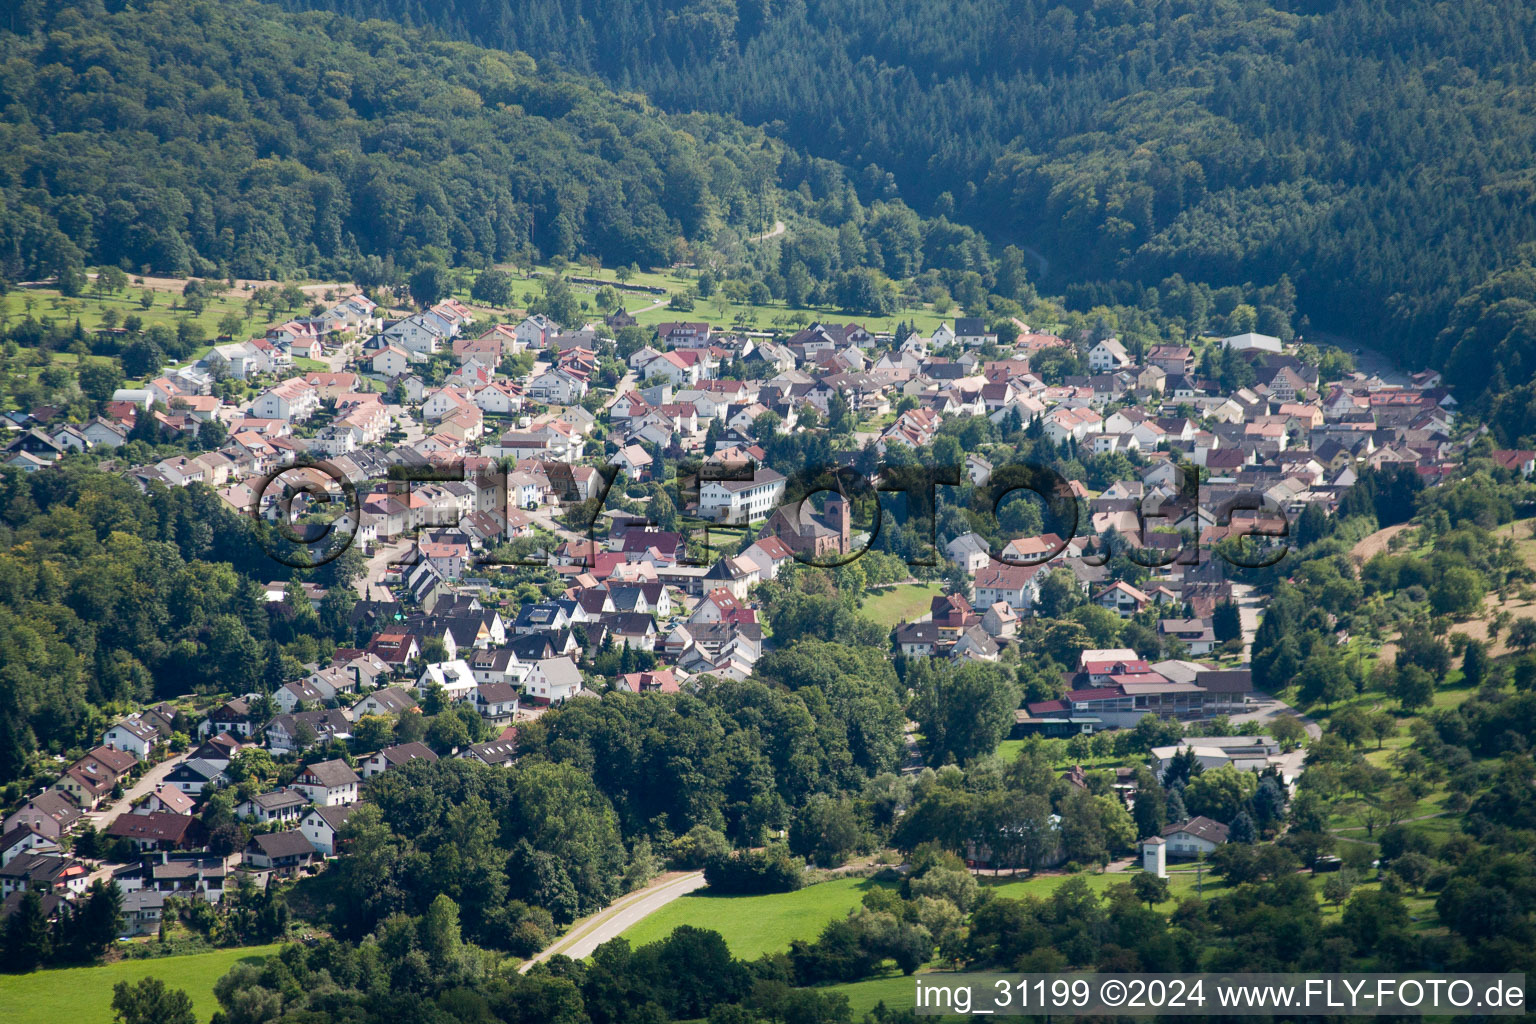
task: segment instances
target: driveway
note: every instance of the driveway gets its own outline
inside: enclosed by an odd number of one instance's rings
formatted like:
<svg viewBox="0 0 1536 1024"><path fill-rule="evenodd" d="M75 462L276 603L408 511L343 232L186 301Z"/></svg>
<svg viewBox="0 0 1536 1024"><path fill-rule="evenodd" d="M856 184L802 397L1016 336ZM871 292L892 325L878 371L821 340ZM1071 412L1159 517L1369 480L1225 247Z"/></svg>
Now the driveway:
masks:
<svg viewBox="0 0 1536 1024"><path fill-rule="evenodd" d="M575 923L565 935L519 967L519 973L526 973L533 965L556 955L565 955L577 960L586 958L599 946L612 939L670 902L703 887L705 883L702 871L689 872L670 872L659 876L645 887L627 895L603 910Z"/></svg>

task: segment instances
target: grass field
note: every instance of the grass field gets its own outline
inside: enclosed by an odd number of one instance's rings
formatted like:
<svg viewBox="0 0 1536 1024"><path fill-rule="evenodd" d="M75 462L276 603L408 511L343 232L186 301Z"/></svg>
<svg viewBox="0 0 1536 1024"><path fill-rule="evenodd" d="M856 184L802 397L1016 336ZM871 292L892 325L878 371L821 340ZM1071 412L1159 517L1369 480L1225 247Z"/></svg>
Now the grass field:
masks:
<svg viewBox="0 0 1536 1024"><path fill-rule="evenodd" d="M882 1001L890 1009L912 1009L915 1004L916 978L924 975L906 976L894 971L889 974L856 982L829 986L824 991L843 993L848 999L853 1020L858 1020Z"/></svg>
<svg viewBox="0 0 1536 1024"><path fill-rule="evenodd" d="M126 960L102 966L39 971L24 975L0 975L0 1021L12 1024L112 1024L114 1016L111 1006L113 986L120 981L135 982L147 977L159 977L170 988L184 989L190 995L199 1021L207 1022L218 1008L213 992L214 983L242 959L258 963L281 948L276 944L157 959Z"/></svg>
<svg viewBox="0 0 1536 1024"><path fill-rule="evenodd" d="M710 896L705 890L675 900L622 933L635 946L661 940L679 926L685 924L720 932L736 958L752 960L766 953L785 952L793 939L813 940L828 922L842 917L859 905L865 892L880 884L864 878L844 878L809 886L795 892L757 896Z"/></svg>
<svg viewBox="0 0 1536 1024"><path fill-rule="evenodd" d="M759 305L735 302L718 295L696 300L692 311L670 310L666 303L671 294L686 293L696 286L697 274L681 270L657 270L635 274L626 284L662 288L668 295L620 291L624 305L642 327L679 320L707 321L717 326L730 327L738 324L751 329L793 329L793 323L807 324L818 321L834 323L858 322L871 331L890 331L903 321L926 333L944 321L952 322L958 311L953 309L941 317L927 304L903 307L886 316L857 315L834 307L788 306L782 299ZM548 276L549 267L537 267L533 278L524 277L521 269L502 264L513 280L514 303L523 304L527 294L537 295L541 289L540 275ZM595 318L612 311L595 307L595 285L572 283L572 290L578 300L588 302L587 314ZM617 282L615 269L605 267L595 272L584 266L570 266L566 275ZM455 296L468 301L467 291ZM662 304L653 309L647 308L660 300Z"/></svg>
<svg viewBox="0 0 1536 1024"><path fill-rule="evenodd" d="M943 585L938 583L919 584L909 583L893 586L865 599L859 614L884 626L893 627L901 623L911 621L927 613L933 597L943 595Z"/></svg>
<svg viewBox="0 0 1536 1024"><path fill-rule="evenodd" d="M1168 877L1171 899L1160 905L1165 909L1172 909L1180 900L1200 894L1207 897L1226 889L1225 883L1213 875L1208 865L1203 872L1203 880L1193 863L1176 863L1169 864ZM1052 875L1012 878L1005 874L995 877L983 875L977 879L985 888L999 896L1014 898L1029 896L1046 899L1072 876ZM1117 884L1128 883L1140 872L1134 869L1126 872L1084 873L1080 875L1094 893L1102 893Z"/></svg>

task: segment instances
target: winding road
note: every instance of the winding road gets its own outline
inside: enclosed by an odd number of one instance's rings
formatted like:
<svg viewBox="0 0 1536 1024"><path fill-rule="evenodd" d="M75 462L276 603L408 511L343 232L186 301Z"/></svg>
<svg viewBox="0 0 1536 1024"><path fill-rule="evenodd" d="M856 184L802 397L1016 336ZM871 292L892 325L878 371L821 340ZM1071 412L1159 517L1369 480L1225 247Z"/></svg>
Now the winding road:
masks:
<svg viewBox="0 0 1536 1024"><path fill-rule="evenodd" d="M563 955L579 960L589 956L599 946L612 939L670 902L705 886L703 872L665 872L643 888L629 894L602 910L575 923L568 932L534 957L519 966L519 973L525 973L534 965L556 955Z"/></svg>

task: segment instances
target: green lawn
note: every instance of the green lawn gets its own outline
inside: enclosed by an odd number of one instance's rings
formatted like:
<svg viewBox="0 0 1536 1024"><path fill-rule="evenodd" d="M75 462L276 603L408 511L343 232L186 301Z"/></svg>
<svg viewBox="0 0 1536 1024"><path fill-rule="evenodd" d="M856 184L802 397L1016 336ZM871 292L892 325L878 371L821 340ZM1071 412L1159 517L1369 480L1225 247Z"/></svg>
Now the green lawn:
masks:
<svg viewBox="0 0 1536 1024"><path fill-rule="evenodd" d="M916 584L916 583L894 585L865 599L859 613L883 626L894 627L903 622L911 621L927 613L932 597L943 595L943 586L939 583Z"/></svg>
<svg viewBox="0 0 1536 1024"><path fill-rule="evenodd" d="M1194 863L1174 862L1169 865L1168 876L1171 898L1160 906L1170 910L1182 899L1202 894L1207 897L1226 888L1225 883L1213 875L1208 865L1204 868L1202 881ZM999 876L982 875L977 878L983 886L997 895L1010 898L1019 898L1027 895L1046 899L1072 876L1047 875L1030 878L1021 875L1017 879L1004 874ZM1092 892L1102 893L1116 884L1129 883L1141 871L1134 869L1125 872L1080 873Z"/></svg>
<svg viewBox="0 0 1536 1024"><path fill-rule="evenodd" d="M120 981L135 982L146 977L159 977L170 987L188 991L200 1022L209 1020L218 1007L213 992L214 983L242 959L258 963L281 948L275 944L166 958L126 960L103 966L38 971L25 975L0 975L0 1021L12 1024L112 1024L114 1016L111 1006L113 986Z"/></svg>
<svg viewBox="0 0 1536 1024"><path fill-rule="evenodd" d="M671 294L687 292L696 286L697 274L690 271L663 269L636 274L627 284L664 288L668 295L620 291L624 305L642 327L679 320L707 321L717 326L732 326L742 314L742 325L757 329L793 329L792 323L828 322L833 323L859 322L871 331L891 331L904 320L925 333L945 321L951 322L960 311L953 309L941 317L928 304L904 307L887 316L865 316L830 307L791 307L779 299L763 305L733 302L718 295L696 300L692 311L670 310L665 302ZM551 273L547 266L537 267L533 278L524 277L520 268L501 265L512 276L514 304L520 308L528 294L537 295L541 289L540 276ZM577 300L588 303L587 315L596 317L611 311L595 309L595 285L571 283ZM574 265L567 268L566 275L616 282L615 269L606 267L594 272L586 266ZM469 302L468 292L458 292L456 297ZM663 299L656 309L645 308Z"/></svg>
<svg viewBox="0 0 1536 1024"><path fill-rule="evenodd" d="M849 983L829 986L823 990L842 993L847 996L853 1020L858 1020L882 1001L890 1009L912 1009L915 1005L916 976L906 976L894 971L891 974Z"/></svg>
<svg viewBox="0 0 1536 1024"><path fill-rule="evenodd" d="M710 896L706 889L673 901L622 933L635 946L661 940L682 924L718 931L726 940L735 958L752 960L764 954L786 951L792 939L813 940L828 922L842 917L859 905L865 892L880 884L865 878L842 878L806 887L795 892L757 896Z"/></svg>

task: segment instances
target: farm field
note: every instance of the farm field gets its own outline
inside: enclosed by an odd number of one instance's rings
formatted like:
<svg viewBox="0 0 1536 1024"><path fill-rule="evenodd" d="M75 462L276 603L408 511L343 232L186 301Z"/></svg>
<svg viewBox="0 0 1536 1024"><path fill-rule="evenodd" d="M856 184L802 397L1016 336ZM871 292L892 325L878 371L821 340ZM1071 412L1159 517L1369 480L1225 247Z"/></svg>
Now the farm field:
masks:
<svg viewBox="0 0 1536 1024"><path fill-rule="evenodd" d="M169 988L185 990L190 995L199 1021L207 1022L219 1008L213 992L215 982L240 961L260 962L281 948L280 943L164 958L124 960L99 966L36 971L25 975L0 975L0 1020L13 1024L112 1024L114 1016L111 1006L113 986L119 981L136 982L147 977L161 978Z"/></svg>
<svg viewBox="0 0 1536 1024"><path fill-rule="evenodd" d="M685 924L721 933L736 959L751 960L764 954L785 951L793 939L813 940L826 924L860 905L864 893L881 884L865 878L843 878L808 886L795 892L753 896L715 896L704 890L677 899L624 932L622 936L635 946L663 939L677 927Z"/></svg>

